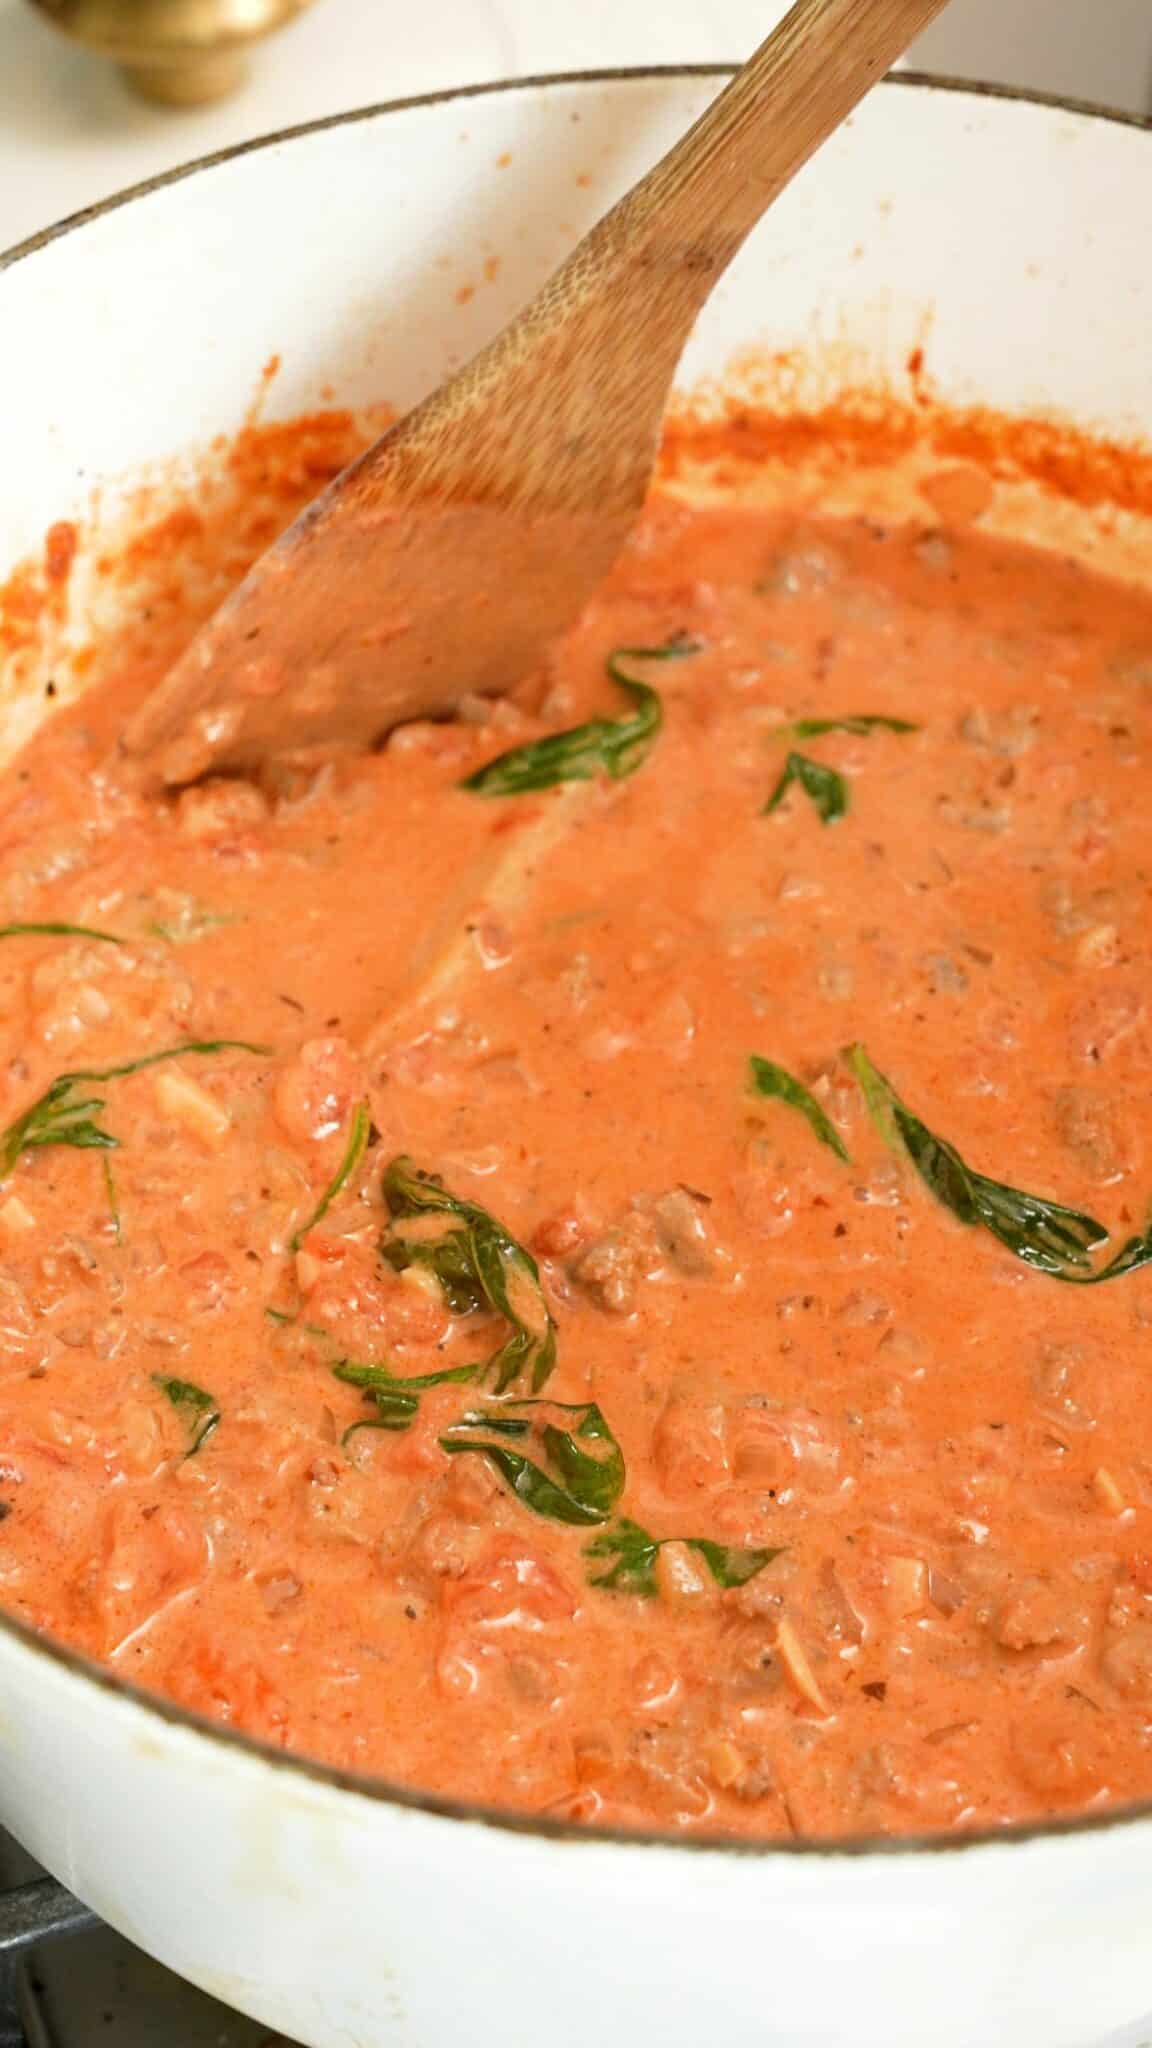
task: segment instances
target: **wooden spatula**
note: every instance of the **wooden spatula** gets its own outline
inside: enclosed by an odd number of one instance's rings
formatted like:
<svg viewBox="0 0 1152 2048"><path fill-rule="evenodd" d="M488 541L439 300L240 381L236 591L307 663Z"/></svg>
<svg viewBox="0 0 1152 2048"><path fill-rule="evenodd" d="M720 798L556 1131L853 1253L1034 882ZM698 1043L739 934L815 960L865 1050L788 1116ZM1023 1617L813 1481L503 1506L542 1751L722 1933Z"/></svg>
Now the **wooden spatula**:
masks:
<svg viewBox="0 0 1152 2048"><path fill-rule="evenodd" d="M642 503L652 472L668 390L693 321L723 271L772 200L913 38L941 11L946 0L798 0L787 17L676 147L601 220L528 307L483 351L342 473L260 560L129 724L125 744L167 783L187 782L210 769L255 771L274 754L305 760L367 746L400 720L448 712L465 692L499 693L529 673L548 641L570 623L615 557Z"/></svg>

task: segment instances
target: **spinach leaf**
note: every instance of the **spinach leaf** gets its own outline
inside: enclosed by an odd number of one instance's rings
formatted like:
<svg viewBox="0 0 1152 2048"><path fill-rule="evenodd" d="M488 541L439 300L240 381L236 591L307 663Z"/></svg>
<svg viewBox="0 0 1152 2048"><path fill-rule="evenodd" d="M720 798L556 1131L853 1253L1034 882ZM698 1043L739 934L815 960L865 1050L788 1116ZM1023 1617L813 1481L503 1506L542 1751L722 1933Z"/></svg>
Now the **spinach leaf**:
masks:
<svg viewBox="0 0 1152 2048"><path fill-rule="evenodd" d="M1067 1281L1075 1276L1066 1269L1089 1267L1088 1253L1107 1240L1108 1232L1092 1216L989 1178L970 1168L951 1144L935 1135L908 1109L859 1043L846 1049L844 1057L859 1081L872 1118L887 1143L902 1147L930 1191L965 1224L983 1226L1019 1259L1039 1271ZM1133 1239L1109 1266L1090 1278L1093 1282L1134 1270L1152 1257L1152 1248L1143 1239Z"/></svg>
<svg viewBox="0 0 1152 2048"><path fill-rule="evenodd" d="M213 1396L193 1383L177 1378L170 1378L160 1375L152 1375L153 1382L165 1395L177 1411L187 1411L186 1418L191 1434L190 1448L185 1452L182 1462L195 1456L220 1423L221 1415Z"/></svg>
<svg viewBox="0 0 1152 2048"><path fill-rule="evenodd" d="M441 1449L450 1454L477 1453L487 1457L525 1506L541 1516L568 1524L583 1525L604 1523L618 1500L625 1482L624 1461L618 1443L597 1404L566 1404L523 1400L498 1410L470 1411L440 1437ZM541 1463L513 1445L525 1441L540 1457ZM569 1426L555 1418L577 1417Z"/></svg>
<svg viewBox="0 0 1152 2048"><path fill-rule="evenodd" d="M485 1370L485 1361L413 1376L396 1376L385 1366L344 1360L332 1368L335 1377L346 1383L359 1387L376 1411L374 1417L356 1422L346 1429L341 1440L344 1445L360 1429L406 1430L414 1422L419 1411L420 1395L428 1388L445 1384L474 1384Z"/></svg>
<svg viewBox="0 0 1152 2048"><path fill-rule="evenodd" d="M602 1589L630 1593L647 1598L655 1597L659 1591L655 1570L659 1550L669 1541L682 1541L702 1558L717 1586L728 1588L743 1586L783 1552L780 1548L749 1549L729 1547L704 1538L656 1538L635 1522L622 1518L585 1546L585 1557L612 1560L605 1571L589 1572L589 1584Z"/></svg>
<svg viewBox="0 0 1152 2048"><path fill-rule="evenodd" d="M67 1146L79 1149L114 1149L120 1142L97 1121L105 1106L105 1096L80 1092L91 1083L99 1085L187 1055L211 1055L226 1050L240 1050L259 1055L267 1054L270 1048L235 1040L226 1039L210 1041L192 1041L103 1069L70 1071L57 1077L43 1094L0 1134L0 1181L7 1176L24 1152L54 1146Z"/></svg>
<svg viewBox="0 0 1152 2048"><path fill-rule="evenodd" d="M1068 1284L1087 1286L1099 1284L1139 1270L1152 1261L1152 1223L1143 1233L1129 1238L1106 1265L1091 1274L1060 1273L1056 1276Z"/></svg>
<svg viewBox="0 0 1152 2048"><path fill-rule="evenodd" d="M414 1423L419 1411L419 1396L399 1389L388 1392L382 1389L372 1397L376 1413L352 1423L343 1432L340 1440L342 1447L347 1445L351 1438L362 1430L383 1430L392 1433L403 1432Z"/></svg>
<svg viewBox="0 0 1152 2048"><path fill-rule="evenodd" d="M554 1368L556 1356L556 1327L544 1298L536 1262L495 1217L478 1205L452 1195L437 1176L418 1169L408 1157L398 1156L384 1169L383 1190L391 1221L380 1248L383 1258L398 1271L415 1262L424 1265L436 1275L452 1313L465 1315L487 1307L512 1325L512 1334L488 1359L483 1369L498 1395L519 1381L539 1394ZM429 1237L403 1227L432 1217L445 1219L440 1233Z"/></svg>
<svg viewBox="0 0 1152 2048"><path fill-rule="evenodd" d="M780 1099L805 1117L817 1138L836 1153L841 1160L849 1162L850 1156L842 1138L822 1107L809 1090L780 1065L756 1055L750 1055L749 1064L752 1084L757 1093L764 1097Z"/></svg>
<svg viewBox="0 0 1152 2048"><path fill-rule="evenodd" d="M661 647L620 647L605 659L606 674L626 693L635 707L630 717L614 720L599 716L577 727L503 752L463 781L460 787L486 797L500 797L540 790L566 782L590 780L599 772L619 780L635 772L647 757L663 724L663 707L657 691L628 674L622 664L684 658L698 651L698 643L679 635Z"/></svg>
<svg viewBox="0 0 1152 2048"><path fill-rule="evenodd" d="M849 792L845 779L834 770L800 753L791 751L786 758L785 766L773 791L763 809L762 815L770 815L780 806L793 783L797 783L811 800L822 822L827 825L840 819L849 810Z"/></svg>
<svg viewBox="0 0 1152 2048"><path fill-rule="evenodd" d="M448 1231L436 1239L420 1239L397 1234L387 1235L381 1240L380 1251L382 1259L397 1272L414 1265L421 1265L433 1273L440 1285L447 1305L454 1316L466 1316L487 1307L487 1303L475 1270L475 1264L466 1232Z"/></svg>
<svg viewBox="0 0 1152 2048"><path fill-rule="evenodd" d="M0 940L11 937L30 935L59 936L71 936L109 943L119 946L125 943L122 938L102 930L72 923L51 921L47 922L13 922L0 927Z"/></svg>
<svg viewBox="0 0 1152 2048"><path fill-rule="evenodd" d="M303 1239L324 1217L335 1199L357 1170L364 1156L371 1133L371 1113L367 1101L359 1104L352 1115L345 1152L335 1174L309 1217L293 1234L289 1242L289 1248L293 1253L298 1250Z"/></svg>
<svg viewBox="0 0 1152 2048"><path fill-rule="evenodd" d="M394 1374L390 1368L376 1363L361 1363L349 1360L342 1360L332 1368L334 1376L346 1383L358 1387L373 1396L396 1388L419 1391L445 1384L469 1384L477 1382L485 1370L485 1361L455 1367L439 1369L425 1374L407 1376Z"/></svg>
<svg viewBox="0 0 1152 2048"><path fill-rule="evenodd" d="M808 739L838 732L859 736L866 736L877 730L898 734L906 734L920 730L920 726L912 722L882 715L850 715L837 718L802 718L782 724L772 730L768 737L781 738Z"/></svg>

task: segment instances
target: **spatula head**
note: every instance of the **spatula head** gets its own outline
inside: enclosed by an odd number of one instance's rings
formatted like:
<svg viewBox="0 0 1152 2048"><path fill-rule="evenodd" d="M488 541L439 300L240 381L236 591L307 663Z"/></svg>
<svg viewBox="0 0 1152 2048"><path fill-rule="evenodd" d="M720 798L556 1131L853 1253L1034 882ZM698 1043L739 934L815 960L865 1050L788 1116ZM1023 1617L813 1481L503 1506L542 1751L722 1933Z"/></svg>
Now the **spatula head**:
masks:
<svg viewBox="0 0 1152 2048"><path fill-rule="evenodd" d="M389 464L377 450L374 459L335 483L256 565L140 710L127 730L124 744L166 783L185 783L211 770L254 772L272 756L307 763L367 747L402 720L446 714L464 694L506 692L534 667L547 644L568 626L617 553L635 511L631 505L587 511L416 495L389 494Z"/></svg>
<svg viewBox="0 0 1152 2048"><path fill-rule="evenodd" d="M167 782L188 781L212 768L255 771L274 755L306 759L366 746L400 720L445 713L467 693L511 688L579 611L619 549L650 482L667 388L696 313L749 230L773 198L944 0L797 0L788 16L676 148L602 219L510 327L337 480L255 568L129 725L124 744Z"/></svg>

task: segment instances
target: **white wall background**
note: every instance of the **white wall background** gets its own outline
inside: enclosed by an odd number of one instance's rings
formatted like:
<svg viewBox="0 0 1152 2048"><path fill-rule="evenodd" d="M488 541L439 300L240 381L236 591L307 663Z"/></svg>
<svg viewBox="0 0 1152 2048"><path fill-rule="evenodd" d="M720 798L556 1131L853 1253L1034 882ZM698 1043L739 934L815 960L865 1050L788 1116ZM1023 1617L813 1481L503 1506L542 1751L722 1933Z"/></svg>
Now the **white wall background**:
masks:
<svg viewBox="0 0 1152 2048"><path fill-rule="evenodd" d="M985 77L1144 112L1152 110L1152 0L952 0L952 5L917 45L913 60L924 68L950 72L966 77Z"/></svg>

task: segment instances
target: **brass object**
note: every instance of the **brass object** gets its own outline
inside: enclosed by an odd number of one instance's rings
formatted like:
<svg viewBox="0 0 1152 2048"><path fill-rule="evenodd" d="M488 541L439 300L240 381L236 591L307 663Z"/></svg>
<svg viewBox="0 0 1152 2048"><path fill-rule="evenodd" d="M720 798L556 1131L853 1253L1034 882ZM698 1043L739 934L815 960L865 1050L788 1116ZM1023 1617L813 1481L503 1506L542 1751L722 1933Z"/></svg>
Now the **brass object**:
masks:
<svg viewBox="0 0 1152 2048"><path fill-rule="evenodd" d="M238 87L247 76L249 46L301 14L312 0L31 0L31 4L65 34L118 64L131 87L148 100L169 107L194 107L222 99Z"/></svg>

